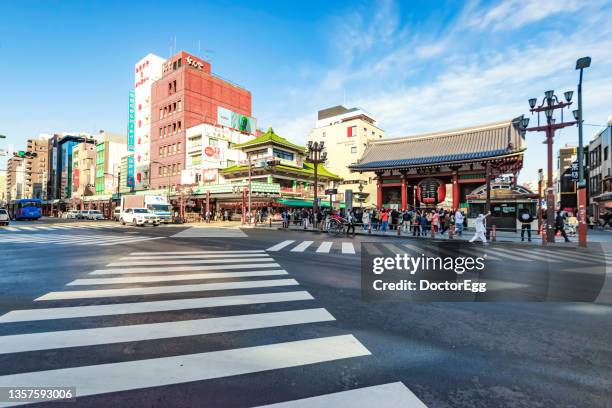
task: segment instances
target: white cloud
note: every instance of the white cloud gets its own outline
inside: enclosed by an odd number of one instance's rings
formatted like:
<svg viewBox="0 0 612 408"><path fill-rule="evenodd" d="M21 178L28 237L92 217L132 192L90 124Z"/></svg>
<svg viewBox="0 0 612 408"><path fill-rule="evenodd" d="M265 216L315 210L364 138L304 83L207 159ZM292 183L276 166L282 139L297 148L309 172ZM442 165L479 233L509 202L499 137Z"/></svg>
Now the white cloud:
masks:
<svg viewBox="0 0 612 408"><path fill-rule="evenodd" d="M516 29L528 24L534 23L540 21L557 14L575 12L580 8L581 4L579 0L503 0L497 6L479 13L475 13L469 25L482 29L492 28L494 30Z"/></svg>

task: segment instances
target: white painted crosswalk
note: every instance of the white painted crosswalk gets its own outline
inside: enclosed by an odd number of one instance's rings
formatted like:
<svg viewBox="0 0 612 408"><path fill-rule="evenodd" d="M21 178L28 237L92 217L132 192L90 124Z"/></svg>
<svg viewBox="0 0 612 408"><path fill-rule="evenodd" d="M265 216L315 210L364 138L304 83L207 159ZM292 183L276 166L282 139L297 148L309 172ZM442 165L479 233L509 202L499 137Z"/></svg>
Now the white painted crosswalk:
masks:
<svg viewBox="0 0 612 408"><path fill-rule="evenodd" d="M172 237L183 238L244 238L248 236L239 228L237 227L190 227L178 233L173 235Z"/></svg>
<svg viewBox="0 0 612 408"><path fill-rule="evenodd" d="M302 252L313 251L320 254L326 254L337 253L351 255L356 255L356 250L353 242L331 241L316 242L309 240L295 242L295 240L285 240L270 247L265 251L270 252L278 252L283 250L287 250L290 252Z"/></svg>
<svg viewBox="0 0 612 408"><path fill-rule="evenodd" d="M116 223L78 223L73 223L57 224L35 225L37 224L31 225L15 224L8 226L0 227L0 235L4 233L26 231L26 232L43 231L62 231L75 229L76 230L84 230L115 229L126 228Z"/></svg>
<svg viewBox="0 0 612 408"><path fill-rule="evenodd" d="M112 246L147 241L162 239L165 237L118 235L96 234L75 234L63 233L53 234L22 233L18 234L6 234L0 235L0 244L42 244L65 245L90 246Z"/></svg>
<svg viewBox="0 0 612 408"><path fill-rule="evenodd" d="M0 316L0 324L30 322L23 331L0 337L0 355L6 358L22 353L50 351L57 355L70 354L74 348L101 347L120 343L173 342L176 337L202 339L212 335L239 336L253 330L268 330L272 333L284 327L291 327L292 338L261 343L249 344L247 335L237 346L207 350L205 340L194 341L195 351L137 359L129 358L107 361L102 357L94 363L72 364L57 368L3 373L0 377L0 387L23 386L59 387L68 384L76 387L78 398L88 396L236 376L257 376L266 371L287 369L315 364L327 364L338 369L338 376L342 376L348 360L369 357L371 352L351 333L335 333L313 336L313 331L300 329L323 324L333 324L335 318L326 309L313 304L314 298L307 292L269 255L262 251L177 251L168 253L134 252L101 269L69 282L68 287L81 289L50 292L35 299L37 305L49 304L49 307L15 310ZM401 382L347 390L343 386L334 394L319 395L315 392L307 399L281 402L271 406L286 407L368 406L376 400L380 406L399 407L424 406ZM91 319L102 317L106 319L128 315L139 316L159 316L141 323L102 325ZM59 330L36 330L37 321L63 322ZM264 311L259 307L266 304L277 305L277 310ZM179 311L189 311L189 319L180 318ZM125 302L127 296L139 296L138 301ZM240 312L231 312L231 306L241 306ZM129 287L134 284L157 284L153 286ZM302 245L303 250L311 249L312 243ZM297 380L308 385L308 378ZM194 281L182 286L179 281ZM190 298L173 298L189 294ZM291 375L300 375L295 369ZM0 407L9 405L0 401ZM104 299L99 305L96 299ZM27 353L19 356L29 358Z"/></svg>

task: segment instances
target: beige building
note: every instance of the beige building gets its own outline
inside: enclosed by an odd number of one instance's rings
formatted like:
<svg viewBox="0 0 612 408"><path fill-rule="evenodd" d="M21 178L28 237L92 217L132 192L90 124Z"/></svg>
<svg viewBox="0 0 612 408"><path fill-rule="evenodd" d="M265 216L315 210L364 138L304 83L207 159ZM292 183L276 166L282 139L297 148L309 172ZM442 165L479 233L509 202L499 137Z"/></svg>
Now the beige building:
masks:
<svg viewBox="0 0 612 408"><path fill-rule="evenodd" d="M72 150L72 161L73 159L72 170L73 173L72 178L72 198L81 198L85 196L90 196L95 194L96 164L96 145L89 143L81 143L74 146Z"/></svg>
<svg viewBox="0 0 612 408"><path fill-rule="evenodd" d="M5 207L7 203L7 181L6 172L4 171L0 171L0 207Z"/></svg>
<svg viewBox="0 0 612 408"><path fill-rule="evenodd" d="M25 162L24 158L18 157L10 157L7 162L6 185L6 189L7 201L24 198L24 188Z"/></svg>
<svg viewBox="0 0 612 408"><path fill-rule="evenodd" d="M46 190L48 170L48 138L41 136L36 139L29 139L27 142L27 153L37 153L32 157L25 157L24 160L25 169L23 198L35 198L44 199L44 193Z"/></svg>
<svg viewBox="0 0 612 408"><path fill-rule="evenodd" d="M344 201L344 192L348 189L353 190L353 206L367 206L376 205L376 183L374 173L353 173L347 168L351 164L356 163L363 154L370 141L382 139L385 131L378 127L377 121L368 113L360 108L352 108L348 109L339 105L319 111L317 123L308 136L309 141L325 142L327 157L326 167L330 172L339 176L343 179L335 185L338 191L337 200Z"/></svg>

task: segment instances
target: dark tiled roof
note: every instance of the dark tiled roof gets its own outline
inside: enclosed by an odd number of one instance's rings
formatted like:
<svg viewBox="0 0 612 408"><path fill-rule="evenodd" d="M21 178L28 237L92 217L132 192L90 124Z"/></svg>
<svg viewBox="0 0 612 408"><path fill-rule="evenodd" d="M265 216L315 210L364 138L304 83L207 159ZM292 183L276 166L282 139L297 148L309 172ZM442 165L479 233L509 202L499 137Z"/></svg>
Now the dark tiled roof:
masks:
<svg viewBox="0 0 612 408"><path fill-rule="evenodd" d="M435 164L440 164L481 159L516 153L524 150L524 141L518 129L518 119L461 129L415 136L375 141L371 142L360 161L350 166L352 170L366 170Z"/></svg>

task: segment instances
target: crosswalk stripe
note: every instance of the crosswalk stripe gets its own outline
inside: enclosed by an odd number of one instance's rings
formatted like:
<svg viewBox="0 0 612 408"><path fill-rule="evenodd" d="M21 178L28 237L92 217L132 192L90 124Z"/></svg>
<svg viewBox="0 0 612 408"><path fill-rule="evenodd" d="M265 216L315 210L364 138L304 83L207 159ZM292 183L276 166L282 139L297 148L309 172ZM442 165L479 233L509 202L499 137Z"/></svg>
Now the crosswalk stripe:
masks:
<svg viewBox="0 0 612 408"><path fill-rule="evenodd" d="M151 276L120 277L116 278L99 278L77 279L67 284L67 286L96 285L113 284L140 283L163 282L191 280L230 278L255 277L260 276L276 276L289 274L284 270L261 270L259 271L237 272L227 272L192 274L173 275Z"/></svg>
<svg viewBox="0 0 612 408"><path fill-rule="evenodd" d="M74 291L66 291L50 292L35 299L35 301L66 299L78 299L108 297L134 296L145 295L195 292L206 291L253 288L268 287L298 285L298 282L293 279L274 279L268 280L234 282L212 283L188 285L159 286L155 287L144 287L113 289L105 289Z"/></svg>
<svg viewBox="0 0 612 408"><path fill-rule="evenodd" d="M279 243L267 249L267 251L278 251L291 244L296 241L292 240L286 240L284 241Z"/></svg>
<svg viewBox="0 0 612 408"><path fill-rule="evenodd" d="M265 253L258 253L236 254L226 254L221 253L217 254L190 255L169 255L161 257L157 256L129 256L120 258L120 260L149 260L172 259L199 259L222 258L236 258L259 257L269 257L269 255Z"/></svg>
<svg viewBox="0 0 612 408"><path fill-rule="evenodd" d="M121 244L126 243L155 240L167 238L165 237L133 237L131 238L127 238L115 240L112 242L110 242L99 244L99 246L107 246Z"/></svg>
<svg viewBox="0 0 612 408"><path fill-rule="evenodd" d="M191 266L176 266L154 267L125 268L113 269L106 269L96 270L88 274L92 275L121 274L129 273L131 274L138 273L173 272L190 271L201 271L224 270L242 269L261 268L273 268L280 267L279 263L274 262L270 263L254 263L230 265L213 265Z"/></svg>
<svg viewBox="0 0 612 408"><path fill-rule="evenodd" d="M210 250L212 251L204 250L200 250L196 251L183 251L161 252L133 252L129 255L160 255L188 255L211 254L226 254L251 253L264 253L266 250L230 250L226 251L222 250Z"/></svg>
<svg viewBox="0 0 612 408"><path fill-rule="evenodd" d="M292 249L291 248L291 252L303 252L315 241L304 241Z"/></svg>
<svg viewBox="0 0 612 408"><path fill-rule="evenodd" d="M17 227L21 230L34 230L37 228L30 226L19 226L21 227Z"/></svg>
<svg viewBox="0 0 612 408"><path fill-rule="evenodd" d="M553 263L557 263L558 261L554 259L535 255L528 253L528 251L521 251L517 249L509 250L501 248L493 248L492 251L494 255L502 257L507 257L514 260L523 261L527 260L536 261L540 261L544 262L548 261Z"/></svg>
<svg viewBox="0 0 612 408"><path fill-rule="evenodd" d="M323 241L317 249L316 252L319 253L329 253L331 249L333 242L327 241Z"/></svg>
<svg viewBox="0 0 612 408"><path fill-rule="evenodd" d="M8 227L4 227L1 229L0 230L17 231L19 231L19 229L15 227L6 226Z"/></svg>
<svg viewBox="0 0 612 408"><path fill-rule="evenodd" d="M345 254L355 254L355 249L352 243L350 242L343 242L342 245L342 253Z"/></svg>
<svg viewBox="0 0 612 408"><path fill-rule="evenodd" d="M42 226L38 226L35 228L39 229L44 230L50 230L53 228Z"/></svg>
<svg viewBox="0 0 612 408"><path fill-rule="evenodd" d="M356 357L372 354L352 335L328 337L210 352L142 360L30 372L0 376L0 387L21 387L26 384L30 387L59 387L68 384L77 387L79 397L85 396L205 380L299 366Z"/></svg>
<svg viewBox="0 0 612 408"><path fill-rule="evenodd" d="M75 306L50 308L15 310L0 316L0 323L27 321L62 319L101 316L158 312L163 311L182 310L228 306L295 301L310 300L314 299L308 292L304 291L282 292L212 297L208 297L129 303L118 303L106 305Z"/></svg>
<svg viewBox="0 0 612 408"><path fill-rule="evenodd" d="M0 354L5 354L32 351L96 345L169 338L239 331L329 321L336 320L325 308L317 308L277 312L261 313L202 319L158 323L58 331L0 336Z"/></svg>
<svg viewBox="0 0 612 408"><path fill-rule="evenodd" d="M525 261L525 257L516 253L507 251L500 250L500 248L492 248L488 250L487 249L487 254L491 254L494 256L501 258L505 260L520 261Z"/></svg>
<svg viewBox="0 0 612 408"><path fill-rule="evenodd" d="M117 266L132 266L155 265L186 265L209 264L222 264L231 263L254 262L269 262L274 260L269 257L257 257L255 258L249 258L227 259L218 258L214 259L203 259L181 260L157 260L135 261L126 261L114 262L106 265L110 267Z"/></svg>
<svg viewBox="0 0 612 408"><path fill-rule="evenodd" d="M361 388L313 397L267 405L258 407L259 408L317 408L340 407L363 408L369 408L379 406L384 406L384 408L426 408L425 404L401 382L397 382Z"/></svg>

